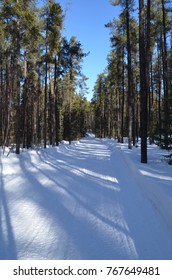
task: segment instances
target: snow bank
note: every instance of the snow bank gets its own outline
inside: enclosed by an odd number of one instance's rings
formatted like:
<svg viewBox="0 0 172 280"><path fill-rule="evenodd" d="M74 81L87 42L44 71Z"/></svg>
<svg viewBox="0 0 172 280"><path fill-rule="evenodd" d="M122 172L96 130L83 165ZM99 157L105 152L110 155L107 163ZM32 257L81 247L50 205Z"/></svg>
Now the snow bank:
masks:
<svg viewBox="0 0 172 280"><path fill-rule="evenodd" d="M132 161L130 157L126 156L128 155L123 152L121 153L126 163L131 171L132 175L141 187L144 193L153 204L154 206L166 222L168 226L172 229L172 207L171 198L164 193L163 189L159 185L149 181L145 177L140 171L137 166L135 162Z"/></svg>

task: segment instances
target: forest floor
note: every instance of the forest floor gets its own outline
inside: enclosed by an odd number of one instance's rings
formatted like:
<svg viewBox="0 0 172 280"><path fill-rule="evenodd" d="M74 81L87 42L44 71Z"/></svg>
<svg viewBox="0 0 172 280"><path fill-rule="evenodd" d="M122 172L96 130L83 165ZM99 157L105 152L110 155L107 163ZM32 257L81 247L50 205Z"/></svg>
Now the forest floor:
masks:
<svg viewBox="0 0 172 280"><path fill-rule="evenodd" d="M32 260L39 259L83 260L118 259L172 259L172 167L163 160L164 152L154 145L148 147L149 159L149 164L140 164L140 147L127 150L127 143L120 144L108 139L96 139L92 134L78 141L74 141L71 146L64 142L58 147L52 148L24 151L18 156L12 153L7 157L1 150L0 163L0 249L0 259L28 259Z"/></svg>

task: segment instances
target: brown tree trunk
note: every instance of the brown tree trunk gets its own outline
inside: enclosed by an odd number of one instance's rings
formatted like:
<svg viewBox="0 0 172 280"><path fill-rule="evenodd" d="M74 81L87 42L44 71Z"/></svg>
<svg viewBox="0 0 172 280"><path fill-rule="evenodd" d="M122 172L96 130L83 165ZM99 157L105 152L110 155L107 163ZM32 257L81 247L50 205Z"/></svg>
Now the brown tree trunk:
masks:
<svg viewBox="0 0 172 280"><path fill-rule="evenodd" d="M132 104L133 100L132 91L132 76L131 59L131 50L130 33L130 22L129 5L129 0L126 0L126 17L127 35L127 52L128 76L128 148L131 149L132 147L132 123L133 119L132 114Z"/></svg>
<svg viewBox="0 0 172 280"><path fill-rule="evenodd" d="M147 33L147 38L145 35L145 18L144 9L145 9L143 0L139 0L139 47L140 67L140 118L140 125L141 145L141 162L143 163L147 163L147 112L147 91L148 87L147 86L148 78L146 74L146 71L148 71L148 65L146 55L147 55L148 47L148 43L146 42L146 38L148 39L148 35ZM148 6L150 5L150 1L148 0L147 4ZM149 7L146 8L149 9Z"/></svg>
<svg viewBox="0 0 172 280"><path fill-rule="evenodd" d="M20 90L20 23L18 18L17 20L17 71L16 75L17 83L17 98L16 115L16 154L19 154L20 152L20 93L21 95ZM18 2L18 0L17 0L17 4Z"/></svg>

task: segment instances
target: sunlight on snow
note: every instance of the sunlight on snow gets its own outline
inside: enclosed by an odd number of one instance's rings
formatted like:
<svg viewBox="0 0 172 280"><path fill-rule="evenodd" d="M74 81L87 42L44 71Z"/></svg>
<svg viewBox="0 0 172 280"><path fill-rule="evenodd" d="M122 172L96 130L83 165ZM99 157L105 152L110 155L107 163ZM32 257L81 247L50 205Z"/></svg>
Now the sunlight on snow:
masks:
<svg viewBox="0 0 172 280"><path fill-rule="evenodd" d="M117 178L109 176L104 175L99 173L97 173L85 168L78 168L80 167L75 168L71 166L70 168L70 172L78 176L83 177L86 175L89 175L96 178L101 179L105 181L106 181L117 184L119 183L117 179ZM118 191L120 191L120 188L116 186L113 185L112 189ZM66 164L66 162L62 160L57 160L57 162L64 164ZM63 164L63 169L69 170L68 169L68 167L65 167Z"/></svg>
<svg viewBox="0 0 172 280"><path fill-rule="evenodd" d="M98 212L94 211L90 208L90 212L86 211L82 208L80 208L80 211L75 211L74 215L78 218L78 222L84 220L86 225L87 223L90 229L96 231L97 238L103 242L102 247L104 246L104 253L106 256L106 250L112 247L118 256L122 256L127 255L127 259L138 259L138 254L135 245L134 241L130 235L130 231L122 211L121 207L118 203L114 205L110 204L107 211L113 212L113 217L112 215L110 220L109 217L105 211L103 204L102 207ZM90 240L91 244L93 242ZM78 226L79 229L79 223ZM76 253L79 254L79 252Z"/></svg>
<svg viewBox="0 0 172 280"><path fill-rule="evenodd" d="M76 155L76 153L80 155L87 156L87 157L91 155L95 157L101 158L106 159L104 158L110 159L111 152L110 151L106 145L102 144L93 143L93 144L86 142L87 143L81 142L83 143L79 142L70 146L68 145L64 145L60 148L62 148L62 150L67 150L68 152L69 153L65 155L67 156Z"/></svg>
<svg viewBox="0 0 172 280"><path fill-rule="evenodd" d="M154 174L150 172L144 170L140 170L141 173L146 176L152 177L158 179L156 178L164 180L172 181L172 177L160 175L161 174Z"/></svg>
<svg viewBox="0 0 172 280"><path fill-rule="evenodd" d="M108 176L98 173L92 171L84 168L79 168L79 170L86 174L90 175L94 177L97 177L101 179L109 181L114 183L118 183L118 180L114 177Z"/></svg>
<svg viewBox="0 0 172 280"><path fill-rule="evenodd" d="M16 173L20 171L20 165L19 167L18 163L14 163L15 167L16 168L11 168L10 164L9 166L6 164L3 169L3 175L8 175L6 176L11 175L16 175Z"/></svg>
<svg viewBox="0 0 172 280"><path fill-rule="evenodd" d="M17 230L15 235L18 240L20 240L20 244L25 243L30 246L30 242L32 243L31 250L32 250L31 254L32 254L39 248L40 251L40 245L43 249L43 251L46 251L46 247L48 250L48 248L52 242L52 240L56 240L56 242L57 242L59 238L58 237L57 231L54 225L54 222L50 216L42 209L36 203L32 202L34 201L24 200L24 203L20 201L20 207L17 207L17 209L20 209L15 217L13 222ZM49 240L47 240L47 235L49 238ZM49 234L51 231L51 235Z"/></svg>
<svg viewBox="0 0 172 280"><path fill-rule="evenodd" d="M2 158L1 201L2 210L0 214L1 221L0 240L1 246L4 244L4 252L1 247L0 257L6 257L6 252L15 259L95 259L99 258L116 259L171 258L171 236L159 219L159 213L154 210L160 208L167 222L171 226L171 204L157 187L159 184L161 188L170 187L165 191L170 194L172 178L165 165L154 164L156 160L160 160L160 156L152 150L149 161L154 163L140 167L138 148L131 151L125 150L124 144L118 144L110 140L97 140L93 138L76 142L71 145L61 145L57 148L49 148L45 151L30 151L22 154L17 158L11 154L10 159ZM145 196L140 192L140 184L145 186L148 181L154 181L156 185L148 184L148 188L144 188ZM147 203L146 193L149 188L148 196L151 200L151 204ZM144 176L140 176L139 170ZM134 165L130 164L129 158Z"/></svg>

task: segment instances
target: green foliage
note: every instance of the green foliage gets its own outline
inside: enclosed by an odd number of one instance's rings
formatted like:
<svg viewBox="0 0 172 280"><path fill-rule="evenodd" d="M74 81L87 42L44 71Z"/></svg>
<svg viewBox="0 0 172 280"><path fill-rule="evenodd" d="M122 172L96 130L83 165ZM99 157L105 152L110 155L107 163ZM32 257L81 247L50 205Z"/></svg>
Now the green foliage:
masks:
<svg viewBox="0 0 172 280"><path fill-rule="evenodd" d="M38 8L34 0L25 0L17 1L11 0L5 1L0 1L0 109L0 113L2 117L0 120L0 145L6 145L18 141L16 152L19 153L20 149L20 145L27 148L39 145L46 140L48 144L57 145L64 137L70 141L85 135L89 121L90 108L84 96L86 92L86 78L81 72L81 63L86 55L83 51L81 43L74 36L68 41L62 37L64 14L60 4L55 1L46 1L46 3L42 8Z"/></svg>
<svg viewBox="0 0 172 280"><path fill-rule="evenodd" d="M63 23L64 17L62 9L59 3L57 3L54 1L47 1L47 3L43 8L43 10L41 14L41 18L43 18L43 32L45 35L45 42L48 47L48 51L52 54L56 53L58 50L60 46L61 31L63 27Z"/></svg>
<svg viewBox="0 0 172 280"><path fill-rule="evenodd" d="M133 144L138 137L141 136L141 119L140 115L141 111L141 90L141 69L143 70L143 63L146 63L146 76L143 82L147 88L145 94L146 98L144 104L148 101L148 105L145 107L148 111L148 116L142 114L142 120L148 120L145 138L149 137L151 142L156 141L162 148L171 149L172 127L172 78L171 74L172 70L172 43L171 27L172 21L171 17L170 2L166 1L156 0L150 1L150 12L148 8L149 2L140 1L143 6L142 14L143 24L139 26L139 14L133 13L136 9L135 1L125 0L111 0L110 2L113 6L120 5L122 10L118 18L114 18L105 25L110 31L111 49L107 58L107 67L105 71L106 80L104 90L102 87L102 74L99 75L95 84L94 94L92 102L95 118L95 127L96 135L100 137L109 135L108 130L120 141L123 141L123 137L128 135L129 131L128 126L128 121L129 117L128 110L129 104L132 109L132 126ZM131 52L131 69L130 78L128 71L130 66L128 60L129 48ZM141 43L144 48L144 54L142 62L140 61L141 55ZM141 26L144 35L139 42L139 33ZM129 89L129 83L131 87L131 97L130 104L128 103ZM130 26L127 35L127 24Z"/></svg>

